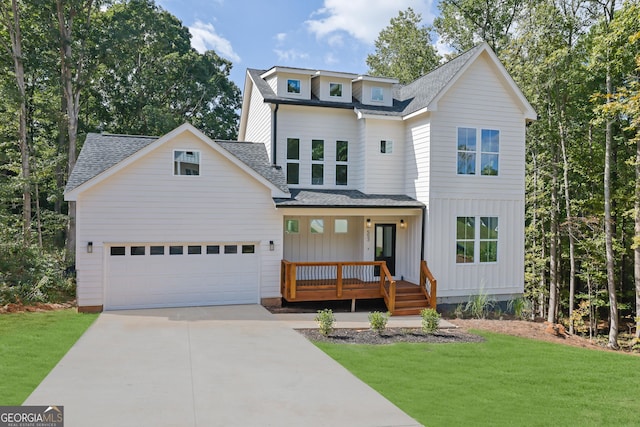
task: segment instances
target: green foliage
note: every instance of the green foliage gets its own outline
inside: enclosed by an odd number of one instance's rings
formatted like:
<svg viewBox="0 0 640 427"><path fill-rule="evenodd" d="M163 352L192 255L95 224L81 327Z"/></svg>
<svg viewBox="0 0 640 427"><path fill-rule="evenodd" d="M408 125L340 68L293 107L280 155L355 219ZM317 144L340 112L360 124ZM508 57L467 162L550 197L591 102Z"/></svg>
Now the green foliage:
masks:
<svg viewBox="0 0 640 427"><path fill-rule="evenodd" d="M387 324L389 318L391 314L389 312L385 313L376 311L369 313L368 317L370 324L370 328L375 331L381 334L385 331Z"/></svg>
<svg viewBox="0 0 640 427"><path fill-rule="evenodd" d="M334 329L336 320L332 310L330 309L324 309L322 310L318 310L317 314L314 319L318 324L320 333L326 336L330 334Z"/></svg>
<svg viewBox="0 0 640 427"><path fill-rule="evenodd" d="M380 32L375 42L376 52L367 56L366 62L369 67L369 73L376 76L393 77L397 78L401 83L406 84L422 76L438 66L440 58L431 42L430 29L420 25L422 19L421 14L417 14L409 7L406 11L400 11L397 17L391 19L390 24Z"/></svg>
<svg viewBox="0 0 640 427"><path fill-rule="evenodd" d="M507 311L513 314L517 318L523 320L531 319L533 315L533 306L532 302L528 299L523 297L518 297L507 302Z"/></svg>
<svg viewBox="0 0 640 427"><path fill-rule="evenodd" d="M465 312L469 313L473 318L480 319L485 319L491 310L495 305L495 300L488 295L486 292L481 292L476 295L472 295L465 306Z"/></svg>
<svg viewBox="0 0 640 427"><path fill-rule="evenodd" d="M0 377L10 380L0 382L0 401L4 405L21 405L50 371L67 352L98 316L94 314L81 314L72 309L48 312L5 314L0 315Z"/></svg>
<svg viewBox="0 0 640 427"><path fill-rule="evenodd" d="M513 426L517 425L556 426L575 426L636 425L640 406L640 400L635 398L640 377L637 356L585 349L497 334L481 333L487 340L482 343L452 344L399 344L375 346L316 343L317 346L420 423L431 426ZM599 403L591 406L595 392Z"/></svg>
<svg viewBox="0 0 640 427"><path fill-rule="evenodd" d="M75 294L75 285L73 280L64 275L65 266L61 251L48 253L42 252L36 247L24 247L18 244L0 244L0 306L9 303L59 302L71 300Z"/></svg>
<svg viewBox="0 0 640 427"><path fill-rule="evenodd" d="M423 333L429 334L433 334L438 329L441 316L435 309L431 308L426 308L420 311L421 319L421 328Z"/></svg>

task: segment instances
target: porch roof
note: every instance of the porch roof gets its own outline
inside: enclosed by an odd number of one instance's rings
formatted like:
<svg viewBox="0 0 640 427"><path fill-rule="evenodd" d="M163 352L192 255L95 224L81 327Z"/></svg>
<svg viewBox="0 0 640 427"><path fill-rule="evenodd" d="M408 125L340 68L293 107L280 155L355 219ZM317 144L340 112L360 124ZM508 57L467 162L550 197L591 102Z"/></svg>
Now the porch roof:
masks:
<svg viewBox="0 0 640 427"><path fill-rule="evenodd" d="M425 208L424 204L406 195L390 195L368 194L363 193L357 190L326 190L304 189L290 189L291 199L277 198L273 198L277 207L324 208L328 207L339 208L356 208L360 207L373 208Z"/></svg>

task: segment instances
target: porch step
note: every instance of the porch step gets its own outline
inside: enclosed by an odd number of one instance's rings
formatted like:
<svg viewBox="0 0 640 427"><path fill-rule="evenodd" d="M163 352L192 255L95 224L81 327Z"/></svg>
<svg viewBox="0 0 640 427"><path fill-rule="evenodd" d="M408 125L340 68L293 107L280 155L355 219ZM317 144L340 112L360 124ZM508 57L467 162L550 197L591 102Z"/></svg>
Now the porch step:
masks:
<svg viewBox="0 0 640 427"><path fill-rule="evenodd" d="M395 309L392 316L417 315L424 309L428 307L428 301L424 294L416 287L410 287L404 288L398 287L396 291Z"/></svg>

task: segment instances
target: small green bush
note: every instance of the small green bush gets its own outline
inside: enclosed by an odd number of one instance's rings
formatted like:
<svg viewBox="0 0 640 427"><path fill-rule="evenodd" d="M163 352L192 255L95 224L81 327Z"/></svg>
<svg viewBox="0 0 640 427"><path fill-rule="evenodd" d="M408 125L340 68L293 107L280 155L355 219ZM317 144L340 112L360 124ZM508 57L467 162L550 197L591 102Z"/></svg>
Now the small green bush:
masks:
<svg viewBox="0 0 640 427"><path fill-rule="evenodd" d="M330 334L334 329L335 320L336 320L334 315L331 309L324 309L322 310L318 310L316 317L314 319L318 324L320 333L326 336Z"/></svg>
<svg viewBox="0 0 640 427"><path fill-rule="evenodd" d="M487 294L483 292L479 294L471 296L465 307L465 312L468 312L473 318L480 319L485 319L495 304L495 301Z"/></svg>
<svg viewBox="0 0 640 427"><path fill-rule="evenodd" d="M523 297L519 297L512 300L509 300L507 304L507 311L513 313L516 318L521 320L525 320L530 319L533 313L533 307L531 301Z"/></svg>
<svg viewBox="0 0 640 427"><path fill-rule="evenodd" d="M375 331L379 334L381 334L385 331L387 324L389 318L391 314L389 312L385 313L377 312L379 311L374 311L369 314L368 317L370 324L370 328Z"/></svg>
<svg viewBox="0 0 640 427"><path fill-rule="evenodd" d="M435 309L431 308L424 308L420 314L422 318L422 331L427 334L432 334L437 330L439 325L440 315Z"/></svg>

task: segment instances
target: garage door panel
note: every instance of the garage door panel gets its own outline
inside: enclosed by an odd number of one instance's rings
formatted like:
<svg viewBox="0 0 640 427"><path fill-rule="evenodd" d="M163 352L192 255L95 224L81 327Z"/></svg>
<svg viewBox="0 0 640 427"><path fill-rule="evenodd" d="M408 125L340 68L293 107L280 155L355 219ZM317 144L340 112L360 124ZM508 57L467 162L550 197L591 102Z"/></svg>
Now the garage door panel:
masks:
<svg viewBox="0 0 640 427"><path fill-rule="evenodd" d="M106 309L184 306L255 303L259 301L259 255L254 253L248 254L187 254L186 244L182 255L169 255L167 242L164 255L150 255L148 245L144 255L131 255L128 246L124 256L107 256L106 289Z"/></svg>

